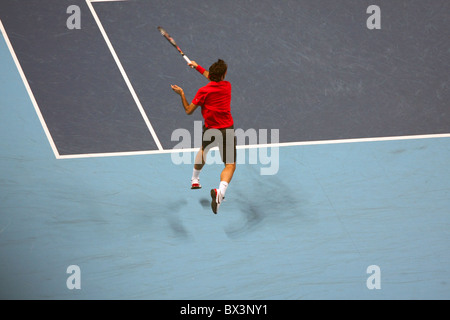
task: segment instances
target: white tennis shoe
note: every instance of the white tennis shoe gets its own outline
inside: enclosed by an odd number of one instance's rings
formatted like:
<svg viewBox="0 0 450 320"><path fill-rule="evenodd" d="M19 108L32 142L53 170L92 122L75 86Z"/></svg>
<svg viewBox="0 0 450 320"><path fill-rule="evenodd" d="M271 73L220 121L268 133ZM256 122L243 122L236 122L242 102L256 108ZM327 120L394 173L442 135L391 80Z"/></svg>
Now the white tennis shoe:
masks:
<svg viewBox="0 0 450 320"><path fill-rule="evenodd" d="M191 179L191 189L200 189L202 188L200 184L199 179Z"/></svg>

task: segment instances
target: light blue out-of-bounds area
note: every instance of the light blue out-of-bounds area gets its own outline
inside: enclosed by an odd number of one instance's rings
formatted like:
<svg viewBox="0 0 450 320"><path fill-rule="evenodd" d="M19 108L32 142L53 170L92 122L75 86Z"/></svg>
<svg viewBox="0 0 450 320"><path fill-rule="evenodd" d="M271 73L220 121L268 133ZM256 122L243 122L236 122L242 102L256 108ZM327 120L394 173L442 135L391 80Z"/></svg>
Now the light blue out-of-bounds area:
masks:
<svg viewBox="0 0 450 320"><path fill-rule="evenodd" d="M240 164L218 215L212 214L209 204L209 189L218 186L221 165L207 165L201 175L202 190L189 190L192 165L175 165L169 154L56 160L3 38L0 42L0 207L0 298L5 299L367 299L449 299L450 231L450 139L444 138L285 147L279 149L279 172L274 176L259 175L263 164ZM80 267L81 288L69 290L67 268L72 265ZM367 267L378 266L380 289L369 289Z"/></svg>

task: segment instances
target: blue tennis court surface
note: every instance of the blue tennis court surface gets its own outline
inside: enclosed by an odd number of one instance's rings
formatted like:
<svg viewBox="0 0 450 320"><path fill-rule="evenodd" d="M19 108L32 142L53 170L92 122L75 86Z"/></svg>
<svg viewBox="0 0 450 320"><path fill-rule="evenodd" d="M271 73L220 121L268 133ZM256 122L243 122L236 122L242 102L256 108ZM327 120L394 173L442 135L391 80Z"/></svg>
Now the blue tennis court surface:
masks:
<svg viewBox="0 0 450 320"><path fill-rule="evenodd" d="M4 299L108 299L197 300L238 299L249 300L350 299L449 299L450 187L450 149L448 24L450 12L447 1L379 1L382 29L369 31L366 26L368 1L353 1L194 1L187 8L178 1L44 1L3 1L0 5L1 36L0 49L0 298ZM238 128L279 130L279 141L271 148L243 143L238 150L245 162L239 164L218 215L211 214L208 189L217 187L222 164L205 165L201 176L202 190L190 190L192 164L174 162L173 130L183 128L192 133L201 115L186 116L169 84L180 84L191 99L204 81L155 30L158 25L164 25L190 57L206 67L220 57L227 61L233 90L232 111ZM81 30L69 30L66 25L68 5L77 5L81 10ZM67 267L79 266L81 289L69 289ZM378 266L380 288L369 289L369 266ZM271 165L276 167L275 174L260 174ZM258 161L250 162L252 151Z"/></svg>

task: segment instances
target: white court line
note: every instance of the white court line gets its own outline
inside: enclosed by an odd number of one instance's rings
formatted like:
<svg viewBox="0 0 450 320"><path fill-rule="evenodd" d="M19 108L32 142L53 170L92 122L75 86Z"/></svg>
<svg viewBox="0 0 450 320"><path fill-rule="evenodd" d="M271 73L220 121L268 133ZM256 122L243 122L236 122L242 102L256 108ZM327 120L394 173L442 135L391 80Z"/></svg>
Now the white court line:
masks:
<svg viewBox="0 0 450 320"><path fill-rule="evenodd" d="M33 93L25 75L18 59L12 46L8 36L4 27L0 19L0 26L1 32L4 38L9 50L12 57L18 70L24 84L36 112L43 128L55 156L58 159L60 156L55 144L49 131Z"/></svg>
<svg viewBox="0 0 450 320"><path fill-rule="evenodd" d="M132 95L134 100L137 105L146 124L159 150L162 152L163 148L146 114L136 94L114 49L92 5L91 2L101 2L122 1L124 0L85 0L103 36L110 50L121 73ZM12 57L18 70L25 87L31 100L42 126L56 159L62 159L66 157L60 155L40 110L39 106L37 102L22 68L2 22L0 21L0 29ZM82 153L80 157L83 157Z"/></svg>
<svg viewBox="0 0 450 320"><path fill-rule="evenodd" d="M92 2L99 2L122 1L120 0L85 0L92 14L109 49L123 77L142 116L158 148L162 152L163 148L153 128L133 87L111 43L108 36L105 31L100 20L97 15L95 10L92 5Z"/></svg>
<svg viewBox="0 0 450 320"><path fill-rule="evenodd" d="M373 142L390 141L413 140L440 138L450 138L450 133L446 134L413 135L407 136L380 137L372 138L360 138L350 139L328 140L310 141L298 142L291 142L267 144L245 145L238 145L237 149L271 148L298 146L326 145L335 144L343 144L354 143ZM144 151L126 152L104 153L81 154L60 156L60 159L91 158L102 157L129 156L160 154L181 153L197 152L200 148L187 148L185 149L174 149L156 150ZM215 147L210 150L219 150Z"/></svg>

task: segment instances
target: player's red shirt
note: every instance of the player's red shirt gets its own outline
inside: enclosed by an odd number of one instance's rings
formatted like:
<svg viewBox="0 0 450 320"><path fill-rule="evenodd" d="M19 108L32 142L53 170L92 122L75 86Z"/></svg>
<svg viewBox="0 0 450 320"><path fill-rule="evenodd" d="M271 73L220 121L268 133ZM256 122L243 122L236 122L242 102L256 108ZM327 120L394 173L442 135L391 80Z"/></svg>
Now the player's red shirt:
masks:
<svg viewBox="0 0 450 320"><path fill-rule="evenodd" d="M229 127L234 124L231 112L231 84L227 81L218 81L220 82L210 81L207 85L199 89L192 102L194 105L201 106L201 110L205 123L205 127L208 128L220 129Z"/></svg>

